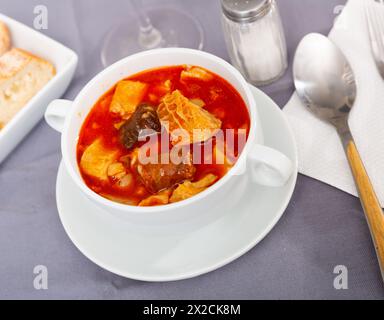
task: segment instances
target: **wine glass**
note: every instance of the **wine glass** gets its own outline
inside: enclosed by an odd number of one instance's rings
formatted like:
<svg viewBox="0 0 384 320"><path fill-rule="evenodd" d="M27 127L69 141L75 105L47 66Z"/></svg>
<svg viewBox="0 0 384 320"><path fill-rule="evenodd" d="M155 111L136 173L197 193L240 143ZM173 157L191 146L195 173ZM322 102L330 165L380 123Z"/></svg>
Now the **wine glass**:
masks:
<svg viewBox="0 0 384 320"><path fill-rule="evenodd" d="M119 60L134 53L155 48L174 47L184 47L202 50L203 46L203 30L199 22L194 18L185 12L171 8L158 8L144 9L142 0L131 0L134 12L125 16L124 22L120 22L109 31L105 37L101 53L101 59L104 66L106 67Z"/></svg>

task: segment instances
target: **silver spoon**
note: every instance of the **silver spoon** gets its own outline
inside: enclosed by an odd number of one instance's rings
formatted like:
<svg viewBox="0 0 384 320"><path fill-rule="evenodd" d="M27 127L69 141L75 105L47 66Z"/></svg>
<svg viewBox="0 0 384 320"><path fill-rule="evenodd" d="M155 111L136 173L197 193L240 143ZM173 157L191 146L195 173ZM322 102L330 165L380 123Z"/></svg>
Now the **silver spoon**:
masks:
<svg viewBox="0 0 384 320"><path fill-rule="evenodd" d="M333 125L338 132L348 159L359 195L362 206L364 210L376 251L383 279L384 279L384 215L372 185L360 157L349 128L348 117L355 101L357 90L353 72L347 60L339 48L334 45L328 38L322 35L313 33L303 38L296 52L293 69L296 89L299 96L307 108L319 118Z"/></svg>

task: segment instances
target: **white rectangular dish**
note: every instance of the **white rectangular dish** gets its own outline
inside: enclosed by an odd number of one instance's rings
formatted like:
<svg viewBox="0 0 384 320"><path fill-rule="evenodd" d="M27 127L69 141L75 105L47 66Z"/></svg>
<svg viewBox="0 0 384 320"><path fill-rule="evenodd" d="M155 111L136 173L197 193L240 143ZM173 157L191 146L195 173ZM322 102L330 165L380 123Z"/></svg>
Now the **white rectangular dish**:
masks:
<svg viewBox="0 0 384 320"><path fill-rule="evenodd" d="M0 13L0 21L4 22L9 29L12 36L12 45L25 50L43 58L51 62L56 67L56 75L26 104L0 132L0 164L7 156L36 124L42 117L48 104L53 100L61 97L70 84L77 66L78 58L75 52L52 39Z"/></svg>

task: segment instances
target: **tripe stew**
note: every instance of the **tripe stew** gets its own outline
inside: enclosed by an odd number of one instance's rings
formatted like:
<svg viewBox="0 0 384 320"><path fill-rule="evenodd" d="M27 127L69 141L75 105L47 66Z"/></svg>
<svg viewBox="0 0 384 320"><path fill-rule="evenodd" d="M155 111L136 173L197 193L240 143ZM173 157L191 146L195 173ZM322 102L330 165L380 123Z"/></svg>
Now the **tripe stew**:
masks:
<svg viewBox="0 0 384 320"><path fill-rule="evenodd" d="M103 95L91 110L80 131L77 149L77 158L81 174L88 187L98 194L110 200L129 205L148 206L163 205L187 199L203 191L222 178L234 164L242 148L239 141L246 141L249 132L250 122L248 110L242 98L232 85L219 76L201 67L185 65L180 65L148 70L132 76L117 83L113 88ZM227 132L232 132L234 139L228 139ZM234 141L231 149L228 145L229 140ZM240 133L244 136L243 140L239 139ZM219 147L219 136L223 141ZM178 161L174 161L175 154Z"/></svg>

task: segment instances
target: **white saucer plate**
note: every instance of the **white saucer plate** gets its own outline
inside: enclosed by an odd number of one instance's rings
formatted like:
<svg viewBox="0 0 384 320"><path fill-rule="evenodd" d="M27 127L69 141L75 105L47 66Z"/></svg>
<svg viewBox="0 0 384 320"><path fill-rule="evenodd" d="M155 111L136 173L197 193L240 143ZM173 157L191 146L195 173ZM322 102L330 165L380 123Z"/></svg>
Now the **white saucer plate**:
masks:
<svg viewBox="0 0 384 320"><path fill-rule="evenodd" d="M146 281L170 281L191 278L217 269L233 261L251 249L266 236L279 220L286 208L293 193L297 178L297 155L294 137L287 121L278 106L267 96L259 90L252 87L263 126L264 144L285 153L294 163L294 173L284 187L270 188L255 185L245 177L235 177L240 180L235 191L205 215L197 215L196 220L164 227L153 227L129 224L98 208L83 195L69 177L62 162L57 176L56 196L59 215L66 232L77 248L94 263L111 272L129 278Z"/></svg>

